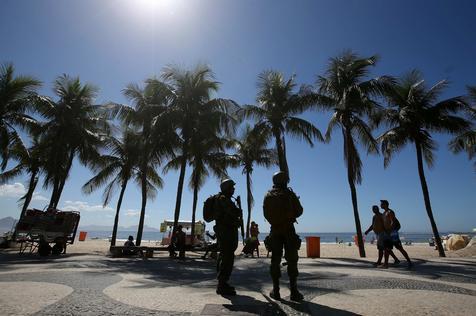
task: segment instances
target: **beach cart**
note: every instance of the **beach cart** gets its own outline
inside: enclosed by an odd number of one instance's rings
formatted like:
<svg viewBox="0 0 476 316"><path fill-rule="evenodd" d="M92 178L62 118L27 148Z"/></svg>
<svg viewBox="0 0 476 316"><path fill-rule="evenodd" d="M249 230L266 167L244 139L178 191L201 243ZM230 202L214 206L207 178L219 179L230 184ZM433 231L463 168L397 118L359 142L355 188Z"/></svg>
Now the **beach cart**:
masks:
<svg viewBox="0 0 476 316"><path fill-rule="evenodd" d="M80 213L73 211L62 211L50 208L46 211L42 211L37 209L28 209L25 213L18 221L16 231L16 239L20 244L20 254L28 250L31 253L35 252L43 245L54 243L53 250L60 253L65 253L67 244L73 244L76 234L80 218Z"/></svg>

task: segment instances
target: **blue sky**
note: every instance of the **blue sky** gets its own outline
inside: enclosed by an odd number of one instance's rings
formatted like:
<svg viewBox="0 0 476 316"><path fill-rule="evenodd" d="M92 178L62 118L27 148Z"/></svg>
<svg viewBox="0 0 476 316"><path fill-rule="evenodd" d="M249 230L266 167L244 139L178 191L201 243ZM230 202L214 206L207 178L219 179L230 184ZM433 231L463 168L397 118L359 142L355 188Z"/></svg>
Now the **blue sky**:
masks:
<svg viewBox="0 0 476 316"><path fill-rule="evenodd" d="M385 74L398 76L414 68L421 69L429 85L446 78L451 82L446 97L464 94L466 84L476 85L476 4L472 1L230 1L209 0L61 1L46 0L39 1L4 0L0 4L0 62L13 62L18 74L33 75L45 83L40 93L52 95L52 81L64 72L101 87L98 102L126 102L120 91L129 83L139 83L150 76L159 75L162 67L171 64L192 67L200 62L210 64L221 84L218 96L235 99L240 104L255 103L257 74L266 69L276 69L288 75L296 74L298 83L313 84L317 76L324 72L328 59L349 48L364 56L378 54L381 59L373 71L374 76ZM287 138L288 156L292 178L291 186L300 195L305 211L296 228L302 232L318 231L327 232L356 230L343 157L341 135L336 132L331 144L316 144L313 149L304 143ZM399 217L404 231L430 231L417 171L415 149L407 146L392 162L389 168L384 170L382 156L367 157L363 151L363 184L357 187L362 226L365 230L371 219L370 207L381 199L388 199ZM434 135L439 145L435 167L426 171L435 217L441 231L468 231L476 226L476 174L466 156L450 154L447 150L448 136ZM82 224L112 225L116 199L105 209L101 208L100 192L85 197L79 189L93 174L75 162L60 202L60 207L81 210ZM148 202L146 224L157 228L162 221L173 217L178 174L172 172L164 176L165 188L160 191L156 200ZM271 175L277 168L268 170L257 168L253 176L256 203L253 218L265 232L269 227L262 217L262 198L271 184ZM16 201L26 178L21 177L0 188L0 216L18 217L19 211ZM140 196L137 189L130 185L127 191L121 212L120 226L137 225ZM302 115L324 132L329 118L329 113L310 112ZM204 199L218 190L218 180L211 178L199 194L199 214ZM183 196L181 220L191 219L192 192L186 188ZM237 183L237 193L246 196L245 179L240 170L230 170L230 174ZM51 192L39 188L32 205L42 209Z"/></svg>

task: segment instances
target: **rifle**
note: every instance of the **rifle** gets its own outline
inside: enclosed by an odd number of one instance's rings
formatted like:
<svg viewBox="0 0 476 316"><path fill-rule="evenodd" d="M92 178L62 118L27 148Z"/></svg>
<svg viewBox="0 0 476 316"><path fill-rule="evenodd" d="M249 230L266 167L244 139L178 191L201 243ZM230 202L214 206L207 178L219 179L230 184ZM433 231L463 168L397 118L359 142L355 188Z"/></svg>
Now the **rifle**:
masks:
<svg viewBox="0 0 476 316"><path fill-rule="evenodd" d="M241 197L239 196L237 196L236 201L240 210L241 214L240 219L241 223L240 227L241 229L241 233L243 244L245 244L245 238L244 225L243 216L243 212L241 204Z"/></svg>

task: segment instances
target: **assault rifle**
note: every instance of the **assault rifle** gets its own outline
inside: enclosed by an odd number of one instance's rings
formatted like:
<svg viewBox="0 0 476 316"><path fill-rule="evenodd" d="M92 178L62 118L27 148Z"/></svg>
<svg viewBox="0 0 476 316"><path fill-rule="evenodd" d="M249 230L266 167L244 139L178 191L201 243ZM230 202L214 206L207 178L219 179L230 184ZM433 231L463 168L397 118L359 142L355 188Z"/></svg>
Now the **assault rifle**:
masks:
<svg viewBox="0 0 476 316"><path fill-rule="evenodd" d="M245 244L245 236L244 225L243 216L243 212L241 204L241 197L239 196L237 196L236 201L240 210L241 214L240 219L240 223L241 233L243 244Z"/></svg>

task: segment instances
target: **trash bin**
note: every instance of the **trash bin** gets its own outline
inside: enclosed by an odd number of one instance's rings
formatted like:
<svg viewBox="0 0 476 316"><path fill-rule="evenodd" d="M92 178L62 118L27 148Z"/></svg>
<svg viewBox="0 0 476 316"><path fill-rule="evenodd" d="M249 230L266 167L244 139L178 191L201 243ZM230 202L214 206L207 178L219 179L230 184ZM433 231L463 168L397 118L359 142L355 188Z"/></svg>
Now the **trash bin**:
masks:
<svg viewBox="0 0 476 316"><path fill-rule="evenodd" d="M79 241L85 241L87 234L88 233L84 231L80 231L79 236Z"/></svg>
<svg viewBox="0 0 476 316"><path fill-rule="evenodd" d="M320 258L320 237L314 236L310 236L306 237L306 243L307 257L312 258Z"/></svg>

